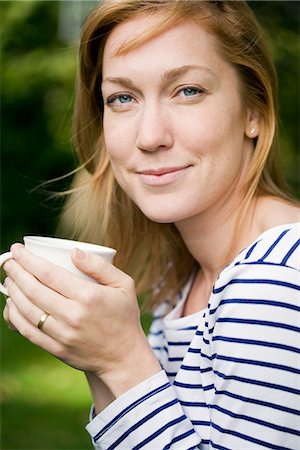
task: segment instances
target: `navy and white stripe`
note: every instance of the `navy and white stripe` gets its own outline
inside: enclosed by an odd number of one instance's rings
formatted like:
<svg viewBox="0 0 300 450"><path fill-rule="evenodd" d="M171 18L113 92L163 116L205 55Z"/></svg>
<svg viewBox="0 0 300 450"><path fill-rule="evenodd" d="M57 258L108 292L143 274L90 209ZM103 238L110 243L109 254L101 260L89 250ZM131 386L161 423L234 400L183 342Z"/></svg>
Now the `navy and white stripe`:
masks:
<svg viewBox="0 0 300 450"><path fill-rule="evenodd" d="M131 450L135 449L158 450L166 449L177 450L213 449L232 450L284 449L295 450L300 448L300 289L299 252L300 223L272 228L264 233L221 272L216 282L206 310L187 317L180 317L180 311L190 285L185 290L179 299L174 311L166 315L166 305L162 305L157 309L148 339L162 366L162 371L141 383L117 399L87 425L96 449L106 449Z"/></svg>

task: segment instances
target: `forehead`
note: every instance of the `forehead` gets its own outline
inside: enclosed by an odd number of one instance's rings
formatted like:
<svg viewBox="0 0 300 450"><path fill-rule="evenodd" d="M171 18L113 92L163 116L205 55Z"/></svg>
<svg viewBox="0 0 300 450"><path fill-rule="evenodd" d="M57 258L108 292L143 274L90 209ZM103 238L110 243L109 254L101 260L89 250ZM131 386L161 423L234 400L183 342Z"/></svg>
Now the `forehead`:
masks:
<svg viewBox="0 0 300 450"><path fill-rule="evenodd" d="M104 48L103 61L103 71L112 70L120 64L126 64L126 68L131 65L137 69L140 60L144 60L149 65L154 62L159 65L159 58L160 56L162 66L164 62L168 62L177 66L189 64L201 64L210 66L217 71L229 66L222 58L218 52L216 39L200 22L189 19L185 19L178 22L167 27L157 29L158 18L144 15L140 15L126 21L118 25L113 29L108 38ZM145 34L142 30L146 30ZM147 38L143 38L146 34ZM142 67L146 70L146 66Z"/></svg>

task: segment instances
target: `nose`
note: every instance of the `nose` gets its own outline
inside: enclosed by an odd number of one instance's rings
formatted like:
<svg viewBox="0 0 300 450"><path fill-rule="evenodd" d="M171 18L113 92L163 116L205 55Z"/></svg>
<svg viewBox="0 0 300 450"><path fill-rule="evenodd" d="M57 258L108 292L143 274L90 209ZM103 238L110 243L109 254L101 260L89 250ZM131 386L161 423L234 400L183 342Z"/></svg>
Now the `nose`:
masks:
<svg viewBox="0 0 300 450"><path fill-rule="evenodd" d="M167 112L163 105L152 102L151 104L145 104L140 112L138 124L138 129L136 145L139 150L146 152L154 152L163 149L168 149L172 147L173 141L171 122Z"/></svg>

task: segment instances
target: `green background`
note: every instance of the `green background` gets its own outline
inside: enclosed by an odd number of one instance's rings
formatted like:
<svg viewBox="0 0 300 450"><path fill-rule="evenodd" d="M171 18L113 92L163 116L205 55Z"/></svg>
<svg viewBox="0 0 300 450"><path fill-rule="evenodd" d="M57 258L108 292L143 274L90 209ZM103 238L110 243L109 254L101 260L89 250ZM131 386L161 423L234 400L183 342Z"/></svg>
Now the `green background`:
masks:
<svg viewBox="0 0 300 450"><path fill-rule="evenodd" d="M41 185L45 181L63 176L75 168L76 162L71 142L71 120L75 81L77 41L79 34L79 28L83 18L96 2L92 1L0 1L1 29L1 251L6 250L12 242L19 241L25 233L54 235L61 204L48 198L50 191L65 189L71 181L69 177L51 184ZM83 428L87 421L90 404L90 397L83 374L65 366L15 333L9 331L1 318L1 449L39 450L82 449L91 449L89 437ZM279 76L282 158L287 178L297 196L299 189L299 1L251 1L250 3L269 35ZM149 322L145 317L145 328Z"/></svg>

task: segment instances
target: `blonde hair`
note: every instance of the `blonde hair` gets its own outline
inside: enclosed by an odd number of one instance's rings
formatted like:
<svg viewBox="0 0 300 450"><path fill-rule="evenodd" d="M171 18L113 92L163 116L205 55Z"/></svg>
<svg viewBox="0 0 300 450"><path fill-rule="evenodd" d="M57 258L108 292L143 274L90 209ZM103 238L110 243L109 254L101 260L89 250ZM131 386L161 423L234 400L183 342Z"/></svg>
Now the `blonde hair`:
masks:
<svg viewBox="0 0 300 450"><path fill-rule="evenodd" d="M135 278L138 292L149 293L149 305L159 302L168 295L172 297L189 276L195 262L187 250L174 224L157 224L146 218L117 183L113 174L103 140L102 120L103 104L101 93L102 56L105 43L110 32L119 24L137 14L145 13L152 16L148 29L138 32L133 40L125 44L118 52L126 52L184 19L196 20L216 37L219 53L235 68L240 81L243 106L255 108L259 112L261 121L260 130L245 186L245 193L242 210L244 215L254 195L269 195L289 199L279 166L277 126L277 82L275 69L261 29L253 13L245 1L160 0L103 0L91 13L84 24L80 44L76 102L74 116L74 142L82 165L75 178L62 217L61 224L69 236L114 247L119 251L114 263Z"/></svg>

